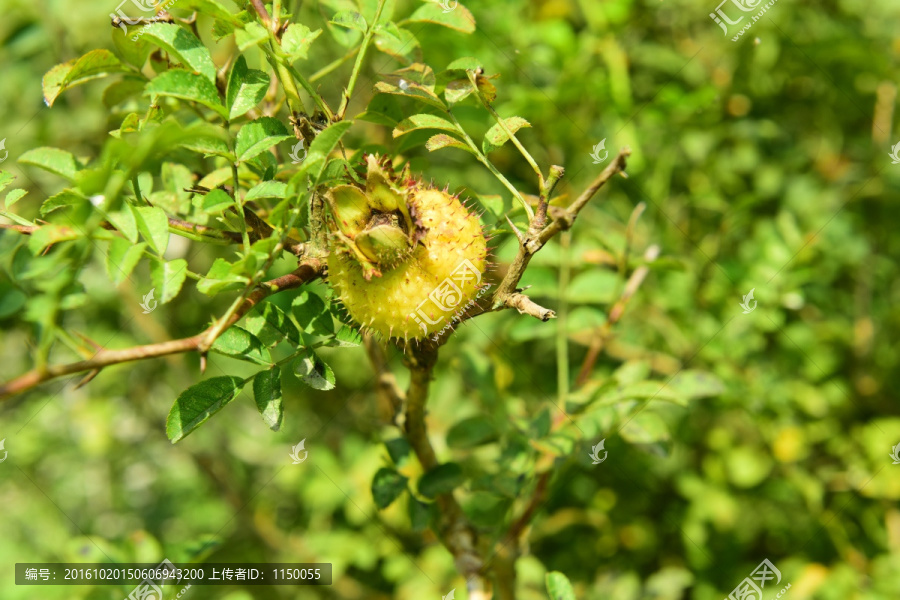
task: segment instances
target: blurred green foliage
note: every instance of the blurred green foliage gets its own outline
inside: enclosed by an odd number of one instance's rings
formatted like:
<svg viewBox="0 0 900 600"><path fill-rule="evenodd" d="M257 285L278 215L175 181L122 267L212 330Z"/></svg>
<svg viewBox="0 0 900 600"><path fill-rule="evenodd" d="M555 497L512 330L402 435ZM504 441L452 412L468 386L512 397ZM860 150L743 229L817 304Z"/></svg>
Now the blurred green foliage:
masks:
<svg viewBox="0 0 900 600"><path fill-rule="evenodd" d="M900 471L888 455L900 439L896 393L900 363L896 223L900 170L886 155L900 137L896 124L900 6L889 0L776 5L735 43L709 17L713 1L495 0L467 6L478 22L474 35L422 23L410 27L419 43L410 49L438 71L462 56L478 57L488 74L500 74L495 108L504 117L520 115L533 125L517 134L541 165L560 164L568 171L557 192L575 197L602 169L589 156L595 144L633 148L627 179L615 178L580 216L567 248L557 241L536 256L523 281L534 300L561 313L548 324L507 311L470 321L443 347L429 406L430 435L442 460L460 463L469 479L457 493L473 521L490 535L532 493L535 449L556 449L548 495L527 535L528 553L518 561L518 599L544 599L546 572L564 572L582 600L721 600L766 557L780 569L790 598L893 600L900 589ZM190 561L333 562L336 583L328 588L194 588L187 598L437 598L454 588L467 598L450 556L422 525L427 506L372 497L372 477L393 463L410 480L422 473L391 441L398 437L375 393L375 377L361 348L321 350L337 379L334 391L316 391L296 381L284 388L285 417L280 432L270 431L247 392L185 441L173 446L166 440L165 417L177 394L199 379L196 355L111 366L83 389L63 378L4 404L1 430L9 457L0 467L0 588L4 599L35 598L37 588L14 586L12 565L18 561ZM41 102L41 76L55 65L99 47L112 48L106 3L0 1L0 122L11 162L3 164L29 192L15 207L34 217L42 200L61 189L59 177L13 162L29 148L62 147L79 157L97 156L126 114L103 105L104 81L67 90L50 109ZM145 263L134 271L145 287L109 286L100 254L82 274L85 297L67 315L67 327L117 349L199 332L231 299L205 297L189 283L175 300L146 316L138 305L152 278ZM662 252L609 339L584 388L605 395L577 418L578 435L566 442L548 434L550 422L585 399L572 389L590 343L624 286L621 263L633 268L652 243ZM428 153L416 131L399 141L417 172L466 195L500 196L511 211L511 196L482 166L463 152ZM20 321L21 310L40 311L8 279L18 267L5 257L0 282L1 380L31 369L36 331ZM345 54L341 31L325 24L341 2L298 2L297 21L326 30L302 64L307 75ZM502 173L524 193L536 193L533 173L510 143L490 155ZM375 80L404 63L374 51L348 115L365 110ZM357 148L391 147L391 127L359 120L346 139ZM40 587L40 598L121 599L129 588ZM316 83L321 94L336 104L351 68L347 62ZM477 140L491 123L472 102L453 111ZM212 375L250 375L247 364L219 355L210 357ZM231 38L216 43L203 16L198 27L218 66L233 48ZM205 274L218 255L181 247L194 272ZM13 257L19 234L1 232L0 256ZM309 461L290 465L290 447L305 438ZM516 246L498 236L497 263L509 261ZM589 448L603 439L608 458L592 466ZM752 288L759 306L746 315L738 304ZM419 3L397 0L394 17L409 15ZM640 201L648 209L628 233L628 219ZM405 101L391 105L409 116L417 107ZM289 312L293 294L272 301ZM487 217L504 213L486 200ZM389 477L381 490L403 483ZM399 356L390 361L403 378Z"/></svg>

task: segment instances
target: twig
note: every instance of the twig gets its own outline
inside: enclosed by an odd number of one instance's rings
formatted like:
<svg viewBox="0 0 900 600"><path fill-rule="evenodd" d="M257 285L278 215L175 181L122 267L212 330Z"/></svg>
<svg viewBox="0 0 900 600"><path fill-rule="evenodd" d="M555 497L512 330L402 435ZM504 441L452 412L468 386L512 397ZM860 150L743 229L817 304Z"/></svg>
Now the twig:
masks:
<svg viewBox="0 0 900 600"><path fill-rule="evenodd" d="M360 73L365 56L383 12L387 0L379 0L373 22L369 24L356 59L348 84L344 91L341 103L333 120L339 121L344 119L351 98Z"/></svg>
<svg viewBox="0 0 900 600"><path fill-rule="evenodd" d="M391 420L396 426L401 426L400 419L405 401L405 394L399 386L395 377L389 366L383 347L371 334L367 333L363 336L364 347L377 377L377 391L386 405L390 407L392 413Z"/></svg>
<svg viewBox="0 0 900 600"><path fill-rule="evenodd" d="M0 400L25 392L44 382L71 374L98 369L111 365L197 350L212 328L208 329L194 336L165 342L134 347L121 350L101 350L89 360L32 370L0 386ZM282 291L298 287L321 277L325 268L324 262L316 258L306 258L295 271L264 283L244 300L242 304L228 320L228 326L232 325L256 305L269 296Z"/></svg>

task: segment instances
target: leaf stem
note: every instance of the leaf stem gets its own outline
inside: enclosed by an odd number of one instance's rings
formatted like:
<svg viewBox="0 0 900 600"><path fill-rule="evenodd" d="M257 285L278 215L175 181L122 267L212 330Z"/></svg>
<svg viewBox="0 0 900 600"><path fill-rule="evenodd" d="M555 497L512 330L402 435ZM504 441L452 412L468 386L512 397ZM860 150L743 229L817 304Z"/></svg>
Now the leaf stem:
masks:
<svg viewBox="0 0 900 600"><path fill-rule="evenodd" d="M375 29L380 20L387 0L379 0L374 19L367 29L363 40L347 86L345 89L342 100L335 118L338 122L344 119L351 98L358 79L365 56L368 48L374 35Z"/></svg>

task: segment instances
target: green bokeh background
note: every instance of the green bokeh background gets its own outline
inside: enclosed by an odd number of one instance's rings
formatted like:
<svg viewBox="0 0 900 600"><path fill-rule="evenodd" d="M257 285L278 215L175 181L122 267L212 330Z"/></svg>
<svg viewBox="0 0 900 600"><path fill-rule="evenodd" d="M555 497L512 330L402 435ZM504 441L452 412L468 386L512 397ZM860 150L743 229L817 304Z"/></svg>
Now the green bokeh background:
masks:
<svg viewBox="0 0 900 600"><path fill-rule="evenodd" d="M615 178L579 218L566 249L556 240L535 258L523 281L534 299L565 317L545 324L510 311L483 316L463 327L443 349L429 406L430 435L441 459L460 462L472 478L457 493L489 536L514 500L496 492L504 474L529 494L528 449L493 443L470 450L447 447L446 433L463 418L482 415L498 429L530 421L538 438L542 419L559 417L559 333L567 336L564 373L574 383L594 327L602 322L624 285L615 265L626 244L626 224L636 204L647 204L630 242L633 260L654 243L662 250L594 368L592 381L667 381L681 373L702 372L722 383L720 392L680 404L654 399L622 430L639 401L608 404L578 421L584 438L555 460L548 498L535 520L518 566L520 599L545 599L544 572L562 570L583 600L721 600L766 557L780 569L789 600L894 600L900 596L900 467L888 455L900 439L900 344L897 214L900 171L887 154L900 137L896 88L900 79L900 5L892 0L778 3L736 43L708 18L715 1L493 0L467 4L479 26L472 36L431 25L415 26L425 61L437 71L462 55L480 58L498 87L497 112L530 121L519 137L541 165L562 164L568 172L558 191L573 198L600 172L589 152L602 139L611 152L630 145L629 179ZM194 588L184 597L228 600L306 598L435 600L455 588L457 598L467 598L451 557L429 532L411 531L404 501L376 511L370 489L373 474L389 460L383 442L398 437L374 391L374 375L361 348L323 351L337 378L337 389L321 393L296 384L285 389L286 417L280 433L269 431L246 393L177 446L166 440L164 419L177 394L200 378L195 355L109 367L84 389L63 378L2 404L0 429L9 457L0 466L0 593L3 600L123 598L128 588L14 586L14 562L185 561L333 562L336 582L329 588ZM10 154L4 165L30 193L16 205L17 212L34 217L41 200L63 187L59 178L14 162L27 149L47 145L94 157L125 114L102 106L103 79L68 91L49 109L41 101L41 77L50 67L110 43L112 2L0 0L0 133ZM119 289L107 283L101 249L83 276L87 298L66 316L66 326L115 349L199 332L233 300L229 294L210 299L189 282L176 300L145 316L138 305L150 282L145 264ZM509 194L472 156L452 150L430 154L420 147L407 151L416 172L465 194ZM7 274L0 274L0 380L28 371L35 332L20 322L21 304ZM532 171L510 144L491 155L500 170L522 191L536 193ZM362 112L377 76L402 65L377 51L368 63L349 114ZM360 121L345 139L352 146L393 143L388 127ZM309 74L345 52L326 32L299 70ZM470 103L456 112L476 140L490 125L489 116ZM313 28L323 27L329 7L303 1L297 18ZM346 64L318 85L335 105L350 71ZM191 269L202 274L222 250L204 251L190 242ZM208 369L212 375L250 372L244 364L217 355ZM232 51L232 42L205 37L219 66ZM302 465L290 465L289 448L303 438L310 455ZM593 466L587 452L604 438L609 459ZM498 465L518 451L522 472L498 472ZM514 247L500 235L497 262L509 261ZM738 304L752 288L759 306L747 315ZM19 236L1 232L0 253L12 252ZM417 3L397 2L396 19L409 14ZM402 471L415 480L419 467L406 463ZM561 272L571 281L560 291Z"/></svg>

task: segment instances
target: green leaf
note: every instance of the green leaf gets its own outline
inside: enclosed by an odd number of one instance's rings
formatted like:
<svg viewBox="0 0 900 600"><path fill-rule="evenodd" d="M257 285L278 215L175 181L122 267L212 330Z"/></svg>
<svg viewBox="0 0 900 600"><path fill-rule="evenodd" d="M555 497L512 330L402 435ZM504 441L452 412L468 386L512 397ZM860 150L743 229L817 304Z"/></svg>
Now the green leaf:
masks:
<svg viewBox="0 0 900 600"><path fill-rule="evenodd" d="M452 462L439 465L425 473L420 479L418 485L418 489L419 493L425 496L433 498L441 494L450 493L454 489L463 483L465 479L461 467L457 464Z"/></svg>
<svg viewBox="0 0 900 600"><path fill-rule="evenodd" d="M445 148L456 148L464 150L474 155L475 153L468 145L454 137L444 134L439 134L430 138L426 143L426 148L430 151L434 151Z"/></svg>
<svg viewBox="0 0 900 600"><path fill-rule="evenodd" d="M242 22L223 5L216 0L178 0L178 8L186 8L194 9L203 14L211 16L217 20L232 24L238 24Z"/></svg>
<svg viewBox="0 0 900 600"><path fill-rule="evenodd" d="M228 376L210 378L188 388L180 394L169 413L166 424L166 432L169 439L175 444L193 431L235 398L246 381L240 377Z"/></svg>
<svg viewBox="0 0 900 600"><path fill-rule="evenodd" d="M306 59L309 49L312 44L322 33L321 29L312 31L303 24L293 23L287 27L281 42L283 51L288 55L290 61L293 62L299 59Z"/></svg>
<svg viewBox="0 0 900 600"><path fill-rule="evenodd" d="M285 126L280 120L270 117L263 117L242 126L237 135L235 151L238 161L246 161L260 154L275 145L292 137Z"/></svg>
<svg viewBox="0 0 900 600"><path fill-rule="evenodd" d="M412 131L427 129L435 129L449 131L456 133L460 133L458 127L453 123L443 118L434 115L426 114L418 114L405 119L394 128L392 137L396 138Z"/></svg>
<svg viewBox="0 0 900 600"><path fill-rule="evenodd" d="M492 423L487 417L481 416L475 416L460 421L451 427L446 436L447 445L452 448L470 448L489 443L495 440L498 436L497 432Z"/></svg>
<svg viewBox="0 0 900 600"><path fill-rule="evenodd" d="M412 530L416 532L424 531L427 527L432 517L433 510L433 506L422 502L417 499L410 494L408 498L408 504L407 508Z"/></svg>
<svg viewBox="0 0 900 600"><path fill-rule="evenodd" d="M673 389L677 394L693 399L720 395L725 392L725 385L715 376L706 372L694 370L685 370L678 373L668 382L667 387Z"/></svg>
<svg viewBox="0 0 900 600"><path fill-rule="evenodd" d="M273 180L265 181L255 186L248 191L244 198L244 202L265 198L285 198L287 193L287 184Z"/></svg>
<svg viewBox="0 0 900 600"><path fill-rule="evenodd" d="M197 287L198 291L207 295L214 295L225 290L239 289L249 282L249 279L239 274L236 267L227 261L221 258L217 258L204 278L198 282Z"/></svg>
<svg viewBox="0 0 900 600"><path fill-rule="evenodd" d="M442 109L446 109L446 106L434 92L425 87L415 83L411 83L404 80L395 85L386 81L377 82L374 89L377 93L381 93L404 96L415 99L426 104Z"/></svg>
<svg viewBox="0 0 900 600"><path fill-rule="evenodd" d="M122 238L114 237L110 242L106 263L107 272L109 277L113 284L117 286L127 279L140 260L146 247L145 243L134 244Z"/></svg>
<svg viewBox="0 0 900 600"><path fill-rule="evenodd" d="M659 415L645 411L639 413L626 423L621 429L619 433L623 439L633 444L651 444L657 442L669 440L670 436L666 423Z"/></svg>
<svg viewBox="0 0 900 600"><path fill-rule="evenodd" d="M240 55L232 68L228 81L226 92L226 106L229 112L228 119L232 120L245 114L257 105L264 97L270 85L270 80L268 75L262 71L252 69L248 69L245 57Z"/></svg>
<svg viewBox="0 0 900 600"><path fill-rule="evenodd" d="M210 350L229 356L258 364L267 365L272 365L271 355L268 350L259 339L248 331L238 326L232 326L220 335L213 344Z"/></svg>
<svg viewBox="0 0 900 600"><path fill-rule="evenodd" d="M176 297L181 289L187 275L187 262L183 259L176 259L171 261L151 261L150 266L150 275L155 288L158 292L160 297L159 302L163 304L167 303Z"/></svg>
<svg viewBox="0 0 900 600"><path fill-rule="evenodd" d="M394 58L403 63L409 63L416 50L421 47L419 42L415 35L406 29L397 28L392 22L378 28L375 37L375 47L380 51Z"/></svg>
<svg viewBox="0 0 900 600"><path fill-rule="evenodd" d="M79 58L56 66L46 73L42 82L44 98L47 106L51 106L62 91L94 79L106 76L110 74L125 72L126 68L110 51L103 49L96 49Z"/></svg>
<svg viewBox="0 0 900 600"><path fill-rule="evenodd" d="M41 216L43 217L58 209L73 206L80 206L88 201L81 193L74 189L68 188L46 199L41 206L40 211Z"/></svg>
<svg viewBox="0 0 900 600"><path fill-rule="evenodd" d="M576 600L574 590L568 579L563 573L557 571L553 571L546 574L545 581L547 590L551 600Z"/></svg>
<svg viewBox="0 0 900 600"><path fill-rule="evenodd" d="M321 336L329 336L334 334L333 320L322 299L317 295L308 291L304 291L293 299L292 306L293 313L301 327L308 333Z"/></svg>
<svg viewBox="0 0 900 600"><path fill-rule="evenodd" d="M327 364L323 362L319 356L310 349L306 352L306 356L302 356L295 361L293 366L295 374L306 384L315 389L325 391L332 390L335 386L336 382L334 374L332 370Z"/></svg>
<svg viewBox="0 0 900 600"><path fill-rule="evenodd" d="M202 199L201 206L202 210L209 214L217 214L235 205L235 203L231 196L223 190L217 188L205 194Z"/></svg>
<svg viewBox="0 0 900 600"><path fill-rule="evenodd" d="M286 337L295 344L300 344L301 340L301 336L300 332L294 324L289 315L276 305L270 302L266 302L259 308L255 309L254 315L278 332L282 337ZM254 324L257 328L260 324Z"/></svg>
<svg viewBox="0 0 900 600"><path fill-rule="evenodd" d="M429 1L424 4L411 15L407 20L413 22L426 22L436 24L466 33L474 33L476 24L472 13L462 5L458 5L452 10L445 13L439 3Z"/></svg>
<svg viewBox="0 0 900 600"><path fill-rule="evenodd" d="M347 10L338 12L329 22L329 23L350 29L354 29L359 31L365 33L368 27L366 20L361 13Z"/></svg>
<svg viewBox="0 0 900 600"><path fill-rule="evenodd" d="M72 154L60 149L49 147L39 147L26 152L18 158L18 162L35 166L60 176L71 181L73 181L78 168L75 158Z"/></svg>
<svg viewBox="0 0 900 600"><path fill-rule="evenodd" d="M169 236L168 219L165 213L161 208L155 207L140 206L133 208L135 215L138 229L144 239L149 243L151 248L160 256L164 254L168 245Z"/></svg>
<svg viewBox="0 0 900 600"><path fill-rule="evenodd" d="M10 191L6 196L4 202L6 209L9 210L14 204L28 193L25 189L17 188Z"/></svg>
<svg viewBox="0 0 900 600"><path fill-rule="evenodd" d="M373 479L371 488L374 501L376 506L380 509L385 509L407 489L407 483L408 479L392 468L382 467L376 473Z"/></svg>
<svg viewBox="0 0 900 600"><path fill-rule="evenodd" d="M483 152L486 154L504 145L510 139L509 136L498 123L491 127L486 134L482 144ZM529 122L519 117L511 117L503 120L503 122L510 131L514 134L520 129L526 127L531 127Z"/></svg>
<svg viewBox="0 0 900 600"><path fill-rule="evenodd" d="M388 441L385 444L391 459L395 465L399 465L409 454L411 450L409 443L404 437L399 437Z"/></svg>
<svg viewBox="0 0 900 600"><path fill-rule="evenodd" d="M253 46L258 45L268 40L268 33L264 27L254 21L246 24L241 28L234 29L235 40L240 50L244 51Z"/></svg>
<svg viewBox="0 0 900 600"><path fill-rule="evenodd" d="M168 52L172 61L179 63L190 70L201 75L211 83L215 84L216 68L208 50L199 39L186 29L176 24L164 23L153 23L144 27L142 39L146 39Z"/></svg>
<svg viewBox="0 0 900 600"><path fill-rule="evenodd" d="M2 192L10 183L16 179L16 177L10 173L5 171L0 171L0 192Z"/></svg>
<svg viewBox="0 0 900 600"><path fill-rule="evenodd" d="M138 239L138 231L136 217L130 205L125 205L120 211L112 211L106 214L107 220L132 243L137 243Z"/></svg>
<svg viewBox="0 0 900 600"><path fill-rule="evenodd" d="M129 35L120 28L115 28L112 33L113 44L119 55L128 63L140 69L145 64L148 57L154 48L152 44L144 40L139 37L135 40L133 35Z"/></svg>
<svg viewBox="0 0 900 600"><path fill-rule="evenodd" d="M359 347L362 343L362 339L359 333L351 327L345 325L338 331L333 339L328 342L327 346L342 347Z"/></svg>
<svg viewBox="0 0 900 600"><path fill-rule="evenodd" d="M77 239L81 236L75 229L48 223L35 230L29 237L28 244L29 250L36 256L42 253L45 249L53 244Z"/></svg>
<svg viewBox="0 0 900 600"><path fill-rule="evenodd" d="M224 118L228 118L228 111L221 103L216 86L203 76L180 69L170 69L153 79L146 87L144 95L156 95L167 96L199 103L213 110Z"/></svg>
<svg viewBox="0 0 900 600"><path fill-rule="evenodd" d="M279 431L283 420L283 407L280 369L277 365L268 370L257 373L253 382L254 397L259 412L267 426L274 431Z"/></svg>
<svg viewBox="0 0 900 600"><path fill-rule="evenodd" d="M325 168L328 157L343 136L352 125L354 121L346 120L331 125L319 134L310 145L306 158L303 162L301 168L301 173L307 173L313 177L314 182L318 183L320 177Z"/></svg>

